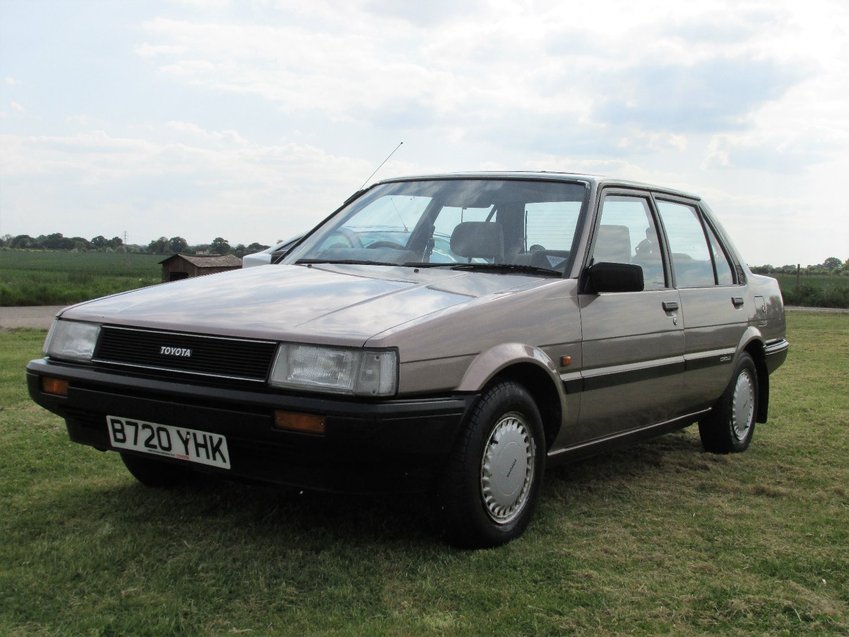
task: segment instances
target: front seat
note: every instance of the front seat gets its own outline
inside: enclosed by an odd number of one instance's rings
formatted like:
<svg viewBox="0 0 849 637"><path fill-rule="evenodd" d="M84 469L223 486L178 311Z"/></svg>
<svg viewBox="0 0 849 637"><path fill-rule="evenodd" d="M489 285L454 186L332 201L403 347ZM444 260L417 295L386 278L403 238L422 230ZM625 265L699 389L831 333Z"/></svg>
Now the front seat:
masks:
<svg viewBox="0 0 849 637"><path fill-rule="evenodd" d="M462 222L455 227L450 239L450 248L453 254L462 257L491 259L497 263L503 261L504 247L503 229L501 224L497 222L474 222Z"/></svg>
<svg viewBox="0 0 849 637"><path fill-rule="evenodd" d="M628 227L623 225L607 225L603 224L599 226L599 231L595 243L593 254L594 262L603 262L631 264L631 251L630 232Z"/></svg>

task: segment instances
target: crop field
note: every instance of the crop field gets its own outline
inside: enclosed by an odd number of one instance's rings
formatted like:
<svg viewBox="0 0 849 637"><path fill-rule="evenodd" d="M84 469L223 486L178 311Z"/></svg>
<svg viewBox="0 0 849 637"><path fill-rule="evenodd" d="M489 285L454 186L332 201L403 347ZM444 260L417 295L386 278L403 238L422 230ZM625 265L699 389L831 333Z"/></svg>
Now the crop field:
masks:
<svg viewBox="0 0 849 637"><path fill-rule="evenodd" d="M849 635L849 315L789 314L791 350L787 363L772 377L771 422L759 425L747 453L724 456L703 453L694 427L628 449L548 471L537 513L525 536L502 548L475 552L452 549L435 536L422 498L332 496L202 478L177 490L150 490L133 481L117 456L70 443L61 420L30 402L24 384L24 362L39 355L44 331L0 332L0 574L0 634L7 635L602 635Z"/></svg>
<svg viewBox="0 0 849 637"><path fill-rule="evenodd" d="M771 275L778 280L786 304L791 305L815 307L830 307L849 308L849 276L835 275L812 275L802 274L797 281L796 275L782 274Z"/></svg>
<svg viewBox="0 0 849 637"><path fill-rule="evenodd" d="M157 263L166 257L158 255L93 252L78 253L58 251L5 250L0 250L0 306L54 305L69 304L113 293L161 282L161 268Z"/></svg>

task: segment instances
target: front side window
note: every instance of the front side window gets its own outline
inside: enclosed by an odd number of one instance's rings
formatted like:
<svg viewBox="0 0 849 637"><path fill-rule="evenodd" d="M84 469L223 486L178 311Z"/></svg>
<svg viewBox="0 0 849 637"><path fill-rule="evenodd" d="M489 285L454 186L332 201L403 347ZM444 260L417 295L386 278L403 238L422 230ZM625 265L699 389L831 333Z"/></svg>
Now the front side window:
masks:
<svg viewBox="0 0 849 637"><path fill-rule="evenodd" d="M655 222L647 199L633 196L608 196L604 198L593 248L593 262L606 262L638 265L643 269L644 289L649 290L666 288L661 249Z"/></svg>
<svg viewBox="0 0 849 637"><path fill-rule="evenodd" d="M536 269L563 274L569 265L577 228L588 190L585 183L572 182L495 179L436 179L393 182L378 185L348 205L327 221L288 255L284 262L337 262L419 266L429 265L514 266L530 272Z"/></svg>

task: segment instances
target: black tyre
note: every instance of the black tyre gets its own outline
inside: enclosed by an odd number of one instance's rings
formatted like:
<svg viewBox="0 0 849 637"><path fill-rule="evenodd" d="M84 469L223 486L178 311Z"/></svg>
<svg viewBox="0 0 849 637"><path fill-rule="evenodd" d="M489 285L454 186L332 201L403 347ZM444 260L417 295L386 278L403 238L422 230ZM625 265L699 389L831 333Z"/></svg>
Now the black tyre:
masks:
<svg viewBox="0 0 849 637"><path fill-rule="evenodd" d="M704 449L709 452L720 453L742 452L746 450L750 443L754 432L758 405L758 378L754 361L748 353L742 353L730 383L709 414L699 422L699 432Z"/></svg>
<svg viewBox="0 0 849 637"><path fill-rule="evenodd" d="M501 382L486 390L472 411L450 457L437 497L449 541L454 545L466 548L483 548L501 545L521 535L529 523L544 473L545 446L541 417L533 399L523 387L513 382Z"/></svg>
<svg viewBox="0 0 849 637"><path fill-rule="evenodd" d="M140 482L148 487L165 488L177 486L186 482L190 474L190 470L183 466L159 460L126 453L122 453L121 457L128 471Z"/></svg>

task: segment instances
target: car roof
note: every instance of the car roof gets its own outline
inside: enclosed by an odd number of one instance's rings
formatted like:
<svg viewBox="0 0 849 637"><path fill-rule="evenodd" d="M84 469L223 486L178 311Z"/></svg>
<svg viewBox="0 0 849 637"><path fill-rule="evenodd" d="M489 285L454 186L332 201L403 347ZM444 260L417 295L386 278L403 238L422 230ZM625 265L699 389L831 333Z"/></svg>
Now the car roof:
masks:
<svg viewBox="0 0 849 637"><path fill-rule="evenodd" d="M586 183L595 189L603 187L614 187L635 188L668 194L700 201L701 197L692 193L672 188L644 183L635 181L590 174L547 171L470 171L468 172L445 173L405 176L390 178L378 181L374 185L386 183L421 180L448 179L525 179L559 181L580 182Z"/></svg>

